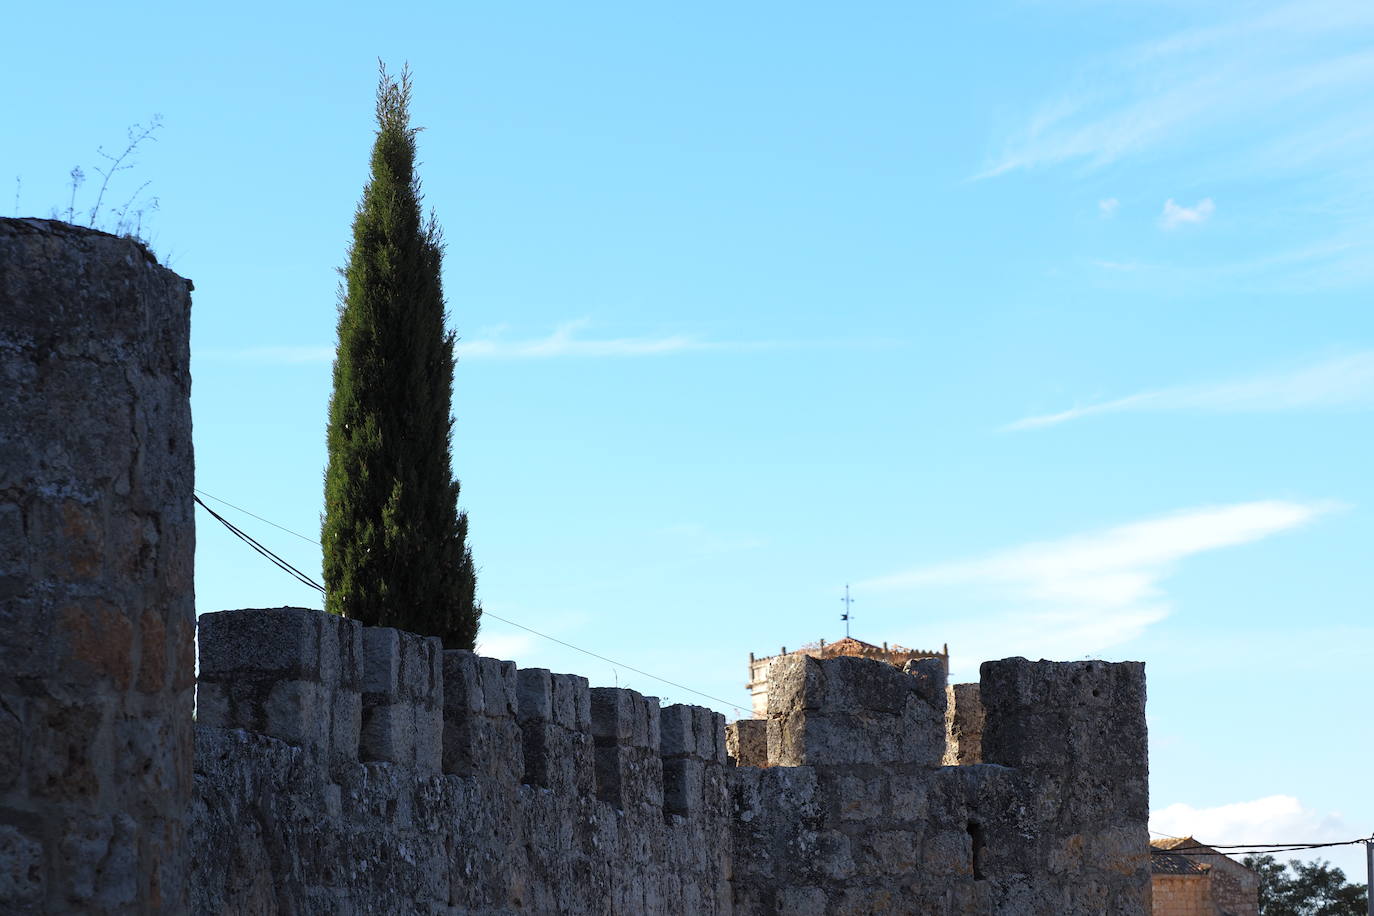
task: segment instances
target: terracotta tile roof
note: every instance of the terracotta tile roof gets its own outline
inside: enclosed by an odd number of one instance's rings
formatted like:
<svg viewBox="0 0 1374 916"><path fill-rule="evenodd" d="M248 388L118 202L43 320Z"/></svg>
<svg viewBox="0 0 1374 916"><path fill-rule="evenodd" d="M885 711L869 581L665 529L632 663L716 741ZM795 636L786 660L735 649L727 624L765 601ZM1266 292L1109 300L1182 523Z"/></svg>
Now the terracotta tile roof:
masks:
<svg viewBox="0 0 1374 916"><path fill-rule="evenodd" d="M865 649L881 651L881 647L847 636L826 645L826 649L832 649L837 652L842 652L845 650L861 650Z"/></svg>
<svg viewBox="0 0 1374 916"><path fill-rule="evenodd" d="M1206 875L1210 870L1210 866L1199 863L1193 857L1164 851L1151 854L1151 874L1180 875Z"/></svg>

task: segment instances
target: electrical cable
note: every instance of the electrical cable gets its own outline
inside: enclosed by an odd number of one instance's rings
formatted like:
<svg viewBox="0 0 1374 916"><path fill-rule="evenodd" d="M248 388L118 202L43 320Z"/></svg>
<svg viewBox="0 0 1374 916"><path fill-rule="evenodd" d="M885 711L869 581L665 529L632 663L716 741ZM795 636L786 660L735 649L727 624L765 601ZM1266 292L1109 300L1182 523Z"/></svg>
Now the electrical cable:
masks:
<svg viewBox="0 0 1374 916"><path fill-rule="evenodd" d="M484 609L481 616L488 616L536 635L600 660L696 695L728 706L738 712L742 711L743 707L729 701L701 692L634 667L581 648L565 641L504 618Z"/></svg>
<svg viewBox="0 0 1374 916"><path fill-rule="evenodd" d="M1214 845L1202 843L1194 839L1194 845L1166 848L1152 847L1151 853L1155 855L1169 855L1196 856L1221 855L1232 856L1294 852L1352 845L1371 844L1371 837L1353 840L1316 843L1241 844Z"/></svg>
<svg viewBox="0 0 1374 916"><path fill-rule="evenodd" d="M223 524L226 528L275 565L295 578L301 583L322 593L325 588L304 573L280 557L207 506L199 497L193 494L193 499L214 518Z"/></svg>
<svg viewBox="0 0 1374 916"><path fill-rule="evenodd" d="M503 617L484 609L482 614L584 654L662 683L726 706L743 713L744 707L724 699L705 693L580 647ZM301 583L324 594L324 587L211 509L196 495L193 499L213 517L260 554ZM197 489L195 491L256 519L318 546L318 542L229 502Z"/></svg>
<svg viewBox="0 0 1374 916"><path fill-rule="evenodd" d="M252 512L198 488L193 488L194 492L209 498L238 511L312 544L319 546L320 542L285 527L260 516Z"/></svg>

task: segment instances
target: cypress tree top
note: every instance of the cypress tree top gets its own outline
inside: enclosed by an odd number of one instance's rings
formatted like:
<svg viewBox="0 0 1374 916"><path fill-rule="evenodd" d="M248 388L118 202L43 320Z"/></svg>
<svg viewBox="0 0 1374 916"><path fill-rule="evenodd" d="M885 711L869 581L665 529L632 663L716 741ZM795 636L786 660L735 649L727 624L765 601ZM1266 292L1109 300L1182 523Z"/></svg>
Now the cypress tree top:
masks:
<svg viewBox="0 0 1374 916"><path fill-rule="evenodd" d="M411 86L408 70L395 79L381 71L376 110L378 129L371 157L371 174L355 217L342 290L328 427L328 464L325 474L325 511L322 528L327 611L374 624L442 637L445 648L473 648L481 610L475 599L475 572L466 539L467 517L457 510L459 483L451 471L453 332L448 330L440 277L442 242L435 218L422 219L420 183L415 173L416 132L408 123Z"/></svg>

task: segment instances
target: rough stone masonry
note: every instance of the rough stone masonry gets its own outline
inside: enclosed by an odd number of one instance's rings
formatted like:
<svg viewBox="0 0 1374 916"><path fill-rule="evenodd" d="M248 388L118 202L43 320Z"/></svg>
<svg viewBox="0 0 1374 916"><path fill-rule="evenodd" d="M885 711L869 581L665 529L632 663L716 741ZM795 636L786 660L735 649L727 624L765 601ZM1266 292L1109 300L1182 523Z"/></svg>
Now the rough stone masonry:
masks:
<svg viewBox="0 0 1374 916"><path fill-rule="evenodd" d="M4 219L0 229L0 912L185 912L189 864L185 828L191 789L194 605L193 467L189 394L189 282L164 269L137 242L53 221Z"/></svg>
<svg viewBox="0 0 1374 916"><path fill-rule="evenodd" d="M294 608L233 610L201 616L197 721L191 721L192 517L186 282L155 265L137 243L46 221L0 219L0 532L0 913L423 914L996 914L1145 916L1150 906L1144 670L1138 663L996 661L983 664L979 686L948 689L942 667L917 661L903 669L859 658L782 659L772 668L767 718L726 725L715 713L512 663L443 649L436 640Z"/></svg>

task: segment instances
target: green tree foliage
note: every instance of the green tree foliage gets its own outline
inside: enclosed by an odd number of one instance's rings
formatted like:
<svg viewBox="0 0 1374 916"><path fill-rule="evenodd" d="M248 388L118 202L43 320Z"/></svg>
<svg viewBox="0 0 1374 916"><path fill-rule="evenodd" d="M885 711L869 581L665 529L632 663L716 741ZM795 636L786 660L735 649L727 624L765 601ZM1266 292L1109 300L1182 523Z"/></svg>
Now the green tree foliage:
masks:
<svg viewBox="0 0 1374 916"><path fill-rule="evenodd" d="M1262 916L1363 916L1367 913L1366 890L1363 886L1347 883L1343 871L1320 859L1312 864L1290 859L1286 867L1270 855L1245 857L1244 864L1260 875L1259 905Z"/></svg>
<svg viewBox="0 0 1374 916"><path fill-rule="evenodd" d="M373 624L441 637L446 648L473 648L481 610L475 599L475 573L467 538L467 514L458 512L459 482L451 473L452 397L454 334L448 331L440 276L442 241L434 216L422 219L420 183L415 173L416 133L408 121L411 84L408 69L396 79L381 70L376 109L378 128L371 158L371 174L355 216L342 289L328 428L328 465L325 475L325 511L322 526L327 611Z"/></svg>

